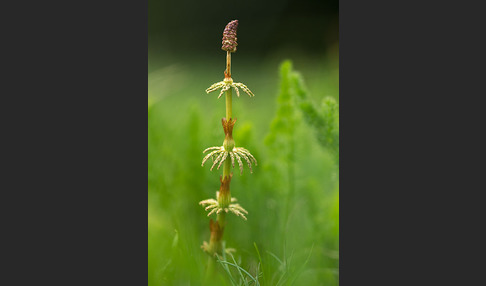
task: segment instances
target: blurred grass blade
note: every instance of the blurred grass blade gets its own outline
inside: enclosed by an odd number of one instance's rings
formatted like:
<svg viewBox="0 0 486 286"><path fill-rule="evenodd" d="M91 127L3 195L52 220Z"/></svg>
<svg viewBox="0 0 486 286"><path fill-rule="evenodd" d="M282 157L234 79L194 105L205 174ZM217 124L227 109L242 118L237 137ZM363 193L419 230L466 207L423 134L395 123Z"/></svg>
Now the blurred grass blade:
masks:
<svg viewBox="0 0 486 286"><path fill-rule="evenodd" d="M259 267L261 264L262 279L263 277L264 285L266 282L263 266L262 259L258 248L256 242L254 242L254 246L258 255L259 263ZM258 273L259 273L258 269L257 272Z"/></svg>

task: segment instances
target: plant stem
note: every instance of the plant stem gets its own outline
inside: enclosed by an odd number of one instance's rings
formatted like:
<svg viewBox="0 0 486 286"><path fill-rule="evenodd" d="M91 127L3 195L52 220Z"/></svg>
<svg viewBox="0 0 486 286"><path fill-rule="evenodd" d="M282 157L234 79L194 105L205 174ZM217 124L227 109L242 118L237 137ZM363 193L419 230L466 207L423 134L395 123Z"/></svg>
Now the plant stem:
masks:
<svg viewBox="0 0 486 286"><path fill-rule="evenodd" d="M227 58L226 56L227 66L226 71L227 77L231 77L231 52L227 51Z"/></svg>
<svg viewBox="0 0 486 286"><path fill-rule="evenodd" d="M230 120L232 116L232 90L230 89L226 91L226 120Z"/></svg>
<svg viewBox="0 0 486 286"><path fill-rule="evenodd" d="M211 237L210 242L209 249L213 251L212 255L221 251L225 251L222 248L222 237L224 229L226 222L226 212L222 210L217 216L217 223L219 227L216 232L211 232ZM232 116L232 89L227 90L225 95L226 103L226 120L229 121ZM223 164L223 180L230 180L231 170L231 160L226 160ZM231 77L231 53L227 51L227 67L225 73L225 78ZM215 262L213 256L209 260L207 271L206 274L208 278L214 270L214 266ZM219 196L226 195L225 201L230 202L231 200L231 196L228 182L227 190L223 194L221 189ZM223 201L218 198L218 201Z"/></svg>
<svg viewBox="0 0 486 286"><path fill-rule="evenodd" d="M226 91L226 120L230 120L232 116L232 90L230 89ZM225 78L231 78L231 54L228 50L226 60L227 61L225 74Z"/></svg>
<svg viewBox="0 0 486 286"><path fill-rule="evenodd" d="M229 120L232 116L232 92L230 88L226 93L226 119ZM230 160L226 160L223 164L223 179L230 176L231 170L231 162ZM225 220L226 214L225 212L221 212L221 213L217 215L217 220L220 226L223 227L225 226ZM227 200L231 202L231 196L229 188L228 189Z"/></svg>
<svg viewBox="0 0 486 286"><path fill-rule="evenodd" d="M229 120L232 116L232 90L230 89L228 90L227 90L225 95L226 103L226 119ZM226 160L223 164L223 179L230 176L231 170L231 162L230 160ZM226 214L224 211L217 215L217 220L222 230L224 228L226 221ZM230 74L231 64L231 53L227 51L227 69L226 74L228 75ZM229 188L228 187L228 192L227 196L229 197L228 200L229 201L231 200L231 196ZM222 249L219 246L218 249ZM221 241L218 242L221 243Z"/></svg>
<svg viewBox="0 0 486 286"><path fill-rule="evenodd" d="M230 89L228 90L227 90L225 95L226 105L226 120L229 121L232 117L232 90ZM226 160L224 163L223 170L223 179L230 176L231 168L231 164L230 160ZM225 77L231 77L231 54L228 50L226 59L227 61L227 65ZM217 220L220 224L221 227L224 227L225 221L225 212L221 212L218 216ZM228 189L229 201L231 200L231 196L229 192L229 187Z"/></svg>

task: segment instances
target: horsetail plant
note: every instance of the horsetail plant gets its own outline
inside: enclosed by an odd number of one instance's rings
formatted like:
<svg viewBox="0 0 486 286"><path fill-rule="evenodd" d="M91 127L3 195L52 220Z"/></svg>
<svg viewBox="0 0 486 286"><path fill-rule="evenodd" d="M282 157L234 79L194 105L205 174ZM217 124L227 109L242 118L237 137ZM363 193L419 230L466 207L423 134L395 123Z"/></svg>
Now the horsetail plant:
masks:
<svg viewBox="0 0 486 286"><path fill-rule="evenodd" d="M242 83L235 83L231 76L231 53L236 52L237 41L236 34L238 24L238 20L233 20L227 24L223 32L222 46L222 50L226 51L226 68L224 72L224 80L211 85L206 91L207 94L216 90L221 89L218 99L225 93L226 107L226 117L221 119L225 138L222 146L210 147L204 150L203 153L207 153L202 161L202 167L211 157L212 161L211 172L215 167L218 171L222 165L224 170L220 176L220 189L216 193L216 199L211 198L198 202L209 212L208 216L215 214L217 217L216 221L210 220L210 238L209 243L203 241L202 249L212 257L218 254L222 254L223 248L222 240L223 234L226 224L226 213L232 213L246 220L247 211L240 205L236 203L237 199L231 196L230 189L230 185L233 174L230 167L235 167L235 161L237 162L241 175L243 171L243 159L246 163L252 173L252 164L257 165L257 162L253 155L246 149L241 147L236 147L232 134L233 128L237 120L232 116L232 87L234 88L238 97L240 96L239 89L240 88L251 97L255 95ZM212 264L214 259L210 258L210 264Z"/></svg>

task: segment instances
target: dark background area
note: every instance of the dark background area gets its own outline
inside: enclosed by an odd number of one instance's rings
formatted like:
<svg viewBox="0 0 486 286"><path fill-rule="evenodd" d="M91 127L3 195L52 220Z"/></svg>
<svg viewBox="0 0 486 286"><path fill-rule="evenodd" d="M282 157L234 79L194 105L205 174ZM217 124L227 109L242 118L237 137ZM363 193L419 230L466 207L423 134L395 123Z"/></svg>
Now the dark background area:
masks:
<svg viewBox="0 0 486 286"><path fill-rule="evenodd" d="M242 1L171 1L149 0L148 19L149 54L156 53L175 54L186 53L213 54L220 48L221 36L224 26L233 19L238 19L240 23L238 30L238 38L245 39L239 43L238 49L243 49L245 55L255 57L264 57L276 50L284 48L301 50L311 54L320 54L324 52L338 40L338 1L289 0L275 1L262 1L258 0Z"/></svg>
<svg viewBox="0 0 486 286"><path fill-rule="evenodd" d="M232 56L232 65L233 79L238 82L243 82L257 95L255 104L247 104L244 110L254 110L256 114L267 114L269 121L275 106L275 97L278 91L279 67L284 60L291 60L296 70L302 73L311 97L318 102L325 96L330 96L339 102L339 32L338 1L293 1L213 1L209 2L195 1L172 1L150 0L148 4L148 81L149 105L163 98L177 97L188 102L197 102L209 113L219 111L219 106L214 110L214 104L207 104L204 90L213 83L222 80L225 67L225 52L221 50L222 32L228 22L237 19L239 23L237 34L238 42L237 50ZM243 97L242 104L249 102ZM178 101L177 105L182 106Z"/></svg>

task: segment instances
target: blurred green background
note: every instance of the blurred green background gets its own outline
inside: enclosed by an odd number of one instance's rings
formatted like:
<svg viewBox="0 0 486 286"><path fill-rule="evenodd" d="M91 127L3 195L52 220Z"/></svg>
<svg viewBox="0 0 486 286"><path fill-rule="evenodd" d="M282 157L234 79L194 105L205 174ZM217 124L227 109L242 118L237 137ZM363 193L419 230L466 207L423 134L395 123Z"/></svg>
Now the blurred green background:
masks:
<svg viewBox="0 0 486 286"><path fill-rule="evenodd" d="M209 218L198 202L214 196L219 187L220 170L209 171L209 166L201 167L202 152L206 147L222 145L224 136L220 121L225 114L224 97L217 99L218 92L206 94L205 89L223 78L226 53L221 50L222 31L229 21L239 19L238 50L232 57L232 76L235 81L245 83L256 96L250 99L244 92L239 99L233 94L233 115L238 119L233 134L237 146L248 148L259 162L251 175L246 165L242 176L235 170L231 186L231 193L249 213L247 222L233 215L228 216L224 237L227 246L237 250L234 256L237 263L251 275L258 276L259 285L339 285L339 191L338 112L329 110L329 103L339 105L338 1L261 1L229 2L161 1L149 0L148 87L148 285L202 285L208 257L200 248L201 242L209 240ZM232 285L231 275L237 284L243 282L236 268L230 266L231 276L219 267L217 276L211 281L211 285Z"/></svg>

